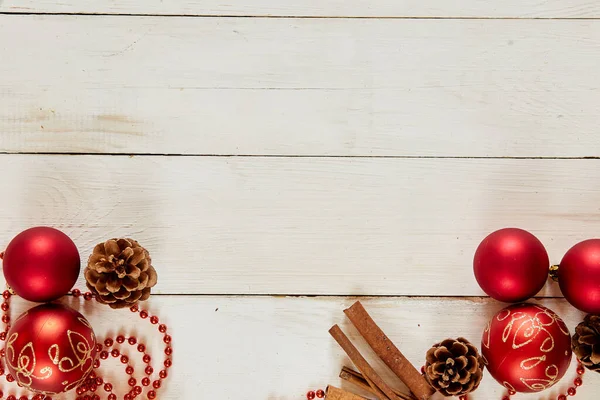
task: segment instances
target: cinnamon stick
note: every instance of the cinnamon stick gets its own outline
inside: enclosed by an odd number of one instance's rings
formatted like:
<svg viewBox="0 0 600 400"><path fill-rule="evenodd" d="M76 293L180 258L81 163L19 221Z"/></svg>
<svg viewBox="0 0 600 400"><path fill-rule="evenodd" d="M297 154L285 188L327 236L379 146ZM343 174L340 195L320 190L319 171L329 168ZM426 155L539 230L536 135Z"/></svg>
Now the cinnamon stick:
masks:
<svg viewBox="0 0 600 400"><path fill-rule="evenodd" d="M347 367L343 367L340 373L339 377L344 380L357 386L364 390L368 391L373 393L372 389L368 382L362 375L362 374ZM392 389L397 396L404 400L416 400L412 395L405 394L397 390Z"/></svg>
<svg viewBox="0 0 600 400"><path fill-rule="evenodd" d="M374 394L381 400L401 400L374 370L339 327L338 325L334 325L329 331L331 335L338 343L346 353L350 359L356 366L374 390Z"/></svg>
<svg viewBox="0 0 600 400"><path fill-rule="evenodd" d="M325 400L366 400L365 398L343 390L330 385L327 388L325 396Z"/></svg>
<svg viewBox="0 0 600 400"><path fill-rule="evenodd" d="M399 350L376 324L358 300L354 305L344 311L352 323L374 351L384 362L402 381L414 395L418 400L428 400L435 391L421 374L404 356Z"/></svg>

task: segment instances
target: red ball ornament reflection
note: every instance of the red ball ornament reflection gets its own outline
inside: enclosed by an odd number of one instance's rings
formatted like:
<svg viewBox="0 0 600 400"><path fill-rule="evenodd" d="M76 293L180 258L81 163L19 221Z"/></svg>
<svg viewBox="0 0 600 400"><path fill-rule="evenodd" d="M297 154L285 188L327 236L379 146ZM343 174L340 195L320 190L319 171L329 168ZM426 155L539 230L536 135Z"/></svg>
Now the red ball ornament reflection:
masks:
<svg viewBox="0 0 600 400"><path fill-rule="evenodd" d="M551 310L543 306L525 303L507 307L499 312L493 317L484 331L482 341L482 354L487 363L487 369L495 379L509 390L520 392L536 392L544 390L552 386L559 381L568 369L572 355L570 334L564 322Z"/></svg>
<svg viewBox="0 0 600 400"><path fill-rule="evenodd" d="M3 260L3 272L8 285L20 296L30 301L39 302L46 302L54 300L67 294L76 282L80 271L80 258L77 248L71 239L64 233L56 229L48 227L35 227L24 231L19 234L11 241L6 249Z"/></svg>
<svg viewBox="0 0 600 400"><path fill-rule="evenodd" d="M577 244L567 251L562 260L559 266L558 273L558 279L561 290L567 301L575 307L587 313L600 314L600 239L590 239Z"/></svg>
<svg viewBox="0 0 600 400"><path fill-rule="evenodd" d="M96 351L96 337L88 321L78 312L66 306L58 304L44 304L31 309L22 314L16 321L8 333L6 344L5 362L11 375L22 385L34 391L50 395L70 390L80 385L92 370Z"/></svg>
<svg viewBox="0 0 600 400"><path fill-rule="evenodd" d="M524 230L516 228L506 228L494 232L489 235L481 242L476 251L473 264L476 279L483 291L494 299L505 302L520 302L532 297L542 289L547 279L549 266L549 260L548 255L542 243L532 234Z"/></svg>

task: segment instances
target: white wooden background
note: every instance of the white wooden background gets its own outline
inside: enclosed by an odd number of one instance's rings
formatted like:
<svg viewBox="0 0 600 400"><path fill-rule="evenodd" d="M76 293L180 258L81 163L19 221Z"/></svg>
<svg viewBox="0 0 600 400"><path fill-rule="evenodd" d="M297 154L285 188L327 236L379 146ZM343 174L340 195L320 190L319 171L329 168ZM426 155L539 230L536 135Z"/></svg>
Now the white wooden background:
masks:
<svg viewBox="0 0 600 400"><path fill-rule="evenodd" d="M358 334L344 321L342 310L359 296L383 328L417 366L431 343L461 334L478 344L486 320L504 306L481 296L470 266L477 243L490 231L510 225L529 229L544 242L554 263L577 241L596 236L600 220L600 140L597 132L600 121L600 3L591 0L491 1L300 0L292 3L270 0L145 0L0 0L0 248L21 230L34 225L52 225L65 231L76 241L85 260L96 243L115 236L132 236L150 249L160 280L148 307L173 329L175 354L173 372L161 400L196 399L302 400L307 389L340 383L336 375L347 359L326 332L333 323L341 323L354 339ZM109 314L104 307L85 308L99 335L136 322L128 311ZM573 328L583 316L565 303L555 285L550 284L538 295ZM488 375L473 400L501 399L502 388ZM600 378L587 374L578 399L593 399ZM572 370L552 394L565 389L573 375ZM18 301L16 313L30 305Z"/></svg>

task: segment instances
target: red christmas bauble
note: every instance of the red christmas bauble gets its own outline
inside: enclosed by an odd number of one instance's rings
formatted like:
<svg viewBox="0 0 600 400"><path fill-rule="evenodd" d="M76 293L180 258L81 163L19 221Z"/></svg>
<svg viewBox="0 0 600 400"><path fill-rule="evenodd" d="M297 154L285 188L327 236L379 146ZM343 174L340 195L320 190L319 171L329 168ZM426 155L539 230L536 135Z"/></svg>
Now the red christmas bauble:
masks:
<svg viewBox="0 0 600 400"><path fill-rule="evenodd" d="M9 372L20 384L29 389L49 395L67 391L76 387L81 384L92 370L96 352L96 338L92 328L87 320L78 312L66 306L59 304L44 304L31 309L22 314L14 323L7 336L5 351L5 359Z"/></svg>
<svg viewBox="0 0 600 400"><path fill-rule="evenodd" d="M575 307L587 313L600 314L600 239L590 239L577 244L567 251L559 265L558 274L558 279L561 290L567 301Z"/></svg>
<svg viewBox="0 0 600 400"><path fill-rule="evenodd" d="M494 299L505 302L520 302L532 297L542 289L547 279L549 267L549 260L548 255L542 243L532 234L524 230L516 228L506 228L494 232L489 235L481 242L476 251L473 264L476 279L483 291Z"/></svg>
<svg viewBox="0 0 600 400"><path fill-rule="evenodd" d="M482 354L487 363L487 369L495 379L509 390L520 392L537 392L547 389L559 381L568 369L571 359L571 338L567 327L560 317L548 308L538 305L525 303L507 307L496 314L488 324L484 331L482 341Z"/></svg>
<svg viewBox="0 0 600 400"><path fill-rule="evenodd" d="M11 241L6 249L3 260L3 271L7 283L18 295L30 301L39 302L46 302L54 300L68 293L76 282L80 271L80 258L77 248L73 242L67 235L56 229L48 227L35 227L24 231L19 234Z"/></svg>

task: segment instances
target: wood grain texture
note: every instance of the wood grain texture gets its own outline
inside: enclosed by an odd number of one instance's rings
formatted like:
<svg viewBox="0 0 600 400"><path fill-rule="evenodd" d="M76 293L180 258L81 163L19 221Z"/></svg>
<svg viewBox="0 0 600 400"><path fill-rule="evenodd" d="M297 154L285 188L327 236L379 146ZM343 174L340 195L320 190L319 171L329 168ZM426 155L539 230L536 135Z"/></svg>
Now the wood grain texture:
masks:
<svg viewBox="0 0 600 400"><path fill-rule="evenodd" d="M597 236L600 215L598 211L600 169L598 160L413 159L186 157L69 156L1 155L0 164L4 194L0 199L0 243L7 243L17 232L34 225L50 225L65 230L78 244L84 261L95 244L111 237L132 236L150 249L160 277L156 292L171 294L308 294L415 295L481 295L472 273L472 257L479 242L492 230L512 225L532 231L546 245L552 262L559 262L567 249L580 240ZM559 295L554 283L549 288L543 295Z"/></svg>
<svg viewBox="0 0 600 400"><path fill-rule="evenodd" d="M589 0L544 0L533 2L523 2L516 0L509 0L498 2L487 0L467 0L456 2L441 0L424 1L416 0L397 1L391 0L306 0L291 2L284 2L273 0L257 0L224 2L216 0L177 0L166 2L159 0L149 0L142 2L130 0L99 2L91 0L66 0L58 2L50 0L4 0L0 5L0 11L5 12L46 13L91 13L116 14L202 15L271 16L366 17L467 17L524 18L590 18L600 16L600 7L597 2Z"/></svg>
<svg viewBox="0 0 600 400"><path fill-rule="evenodd" d="M594 72L599 62L600 20L390 20L120 17L4 15L0 17L0 44L3 60L0 64L0 151L150 154L292 155L502 157L577 157L600 156L600 145L597 139L600 75Z"/></svg>
<svg viewBox="0 0 600 400"><path fill-rule="evenodd" d="M390 371L379 361L344 316L342 310L351 305L355 298L305 298L178 296L159 296L151 299L149 309L171 328L173 336L173 367L165 390L159 394L161 399L278 400L302 400L309 389L322 388L329 384L355 391L354 387L345 384L337 377L343 365L350 365L347 357L326 331L334 324L340 324L352 341L377 370L392 386L406 390ZM448 337L464 336L478 346L486 321L504 306L495 301L478 299L454 299L391 298L387 299L360 299L379 325L415 365L420 366L430 345ZM110 313L105 306L97 305L83 309L97 334L102 337L106 332L133 333L146 340L157 338L148 325L125 310ZM563 300L546 300L541 303L556 311L565 321L572 332L583 317ZM473 400L501 399L503 393L500 386L487 372L478 391L472 396ZM600 375L588 373L584 378L584 385L578 390L577 399L596 400ZM555 398L559 390L565 391L575 375L573 365L562 382L544 394L544 398ZM17 315L29 306L18 301L13 315ZM519 396L522 400L538 400L539 395ZM158 342L152 352L158 360ZM433 400L442 400L436 395Z"/></svg>

